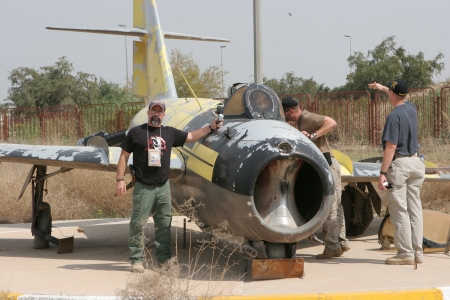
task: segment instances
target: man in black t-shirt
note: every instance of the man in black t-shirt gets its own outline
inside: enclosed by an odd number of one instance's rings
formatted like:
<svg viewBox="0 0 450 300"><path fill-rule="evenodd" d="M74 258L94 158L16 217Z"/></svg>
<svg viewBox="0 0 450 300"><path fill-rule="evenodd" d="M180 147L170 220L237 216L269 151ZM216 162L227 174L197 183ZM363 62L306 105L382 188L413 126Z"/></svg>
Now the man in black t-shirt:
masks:
<svg viewBox="0 0 450 300"><path fill-rule="evenodd" d="M212 121L210 125L191 132L182 131L172 127L162 125L162 121L165 115L165 103L160 100L154 100L149 103L148 116L148 123L130 129L126 137L120 146L122 149L117 168L116 193L122 197L126 192L126 186L124 180L125 171L130 154L133 153L133 166L136 172L135 177L136 181L133 192L132 203L133 203L128 242L130 253L131 271L140 273L144 272L144 251L145 239L143 230L151 213L153 215L155 226L155 243L156 249L155 256L159 264L164 263L172 257L170 246L170 228L172 216L170 185L168 179L170 168L170 157L172 147L182 146L186 143L195 142L221 127L221 123L216 119Z"/></svg>
<svg viewBox="0 0 450 300"><path fill-rule="evenodd" d="M383 157L378 184L379 189L387 192L390 219L395 228L394 239L394 244L397 250L397 256L386 259L385 263L391 265L411 265L422 262L423 256L423 219L420 192L425 176L425 167L418 156L419 145L418 140L418 124L417 111L415 105L405 100L409 88L404 80L398 79L385 86L375 82L367 86L371 88L386 92L394 109L387 117L382 136ZM392 188L387 187L388 183L392 184Z"/></svg>

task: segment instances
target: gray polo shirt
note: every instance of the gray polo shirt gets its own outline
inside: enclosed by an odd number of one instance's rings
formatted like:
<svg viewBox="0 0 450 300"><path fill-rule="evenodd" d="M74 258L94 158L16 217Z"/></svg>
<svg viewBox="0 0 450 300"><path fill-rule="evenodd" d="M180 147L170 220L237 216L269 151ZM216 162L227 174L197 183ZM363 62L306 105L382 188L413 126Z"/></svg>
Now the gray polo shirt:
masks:
<svg viewBox="0 0 450 300"><path fill-rule="evenodd" d="M405 101L405 103L397 106L387 117L382 136L382 140L383 150L386 146L386 141L397 145L396 153L403 155L411 155L417 152L419 148L418 137L418 124L417 111L415 106L412 102Z"/></svg>

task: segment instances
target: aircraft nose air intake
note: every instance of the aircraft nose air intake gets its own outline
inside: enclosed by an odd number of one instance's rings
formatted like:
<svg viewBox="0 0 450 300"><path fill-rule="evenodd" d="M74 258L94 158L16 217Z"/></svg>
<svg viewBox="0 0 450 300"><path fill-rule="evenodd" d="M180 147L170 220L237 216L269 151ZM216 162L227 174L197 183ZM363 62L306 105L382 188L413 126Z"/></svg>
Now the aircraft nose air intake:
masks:
<svg viewBox="0 0 450 300"><path fill-rule="evenodd" d="M257 179L255 184L254 197L255 206L257 211L268 226L284 229L294 229L300 227L305 224L316 215L322 203L323 197L323 191L321 179L313 167L305 161L297 157L290 157L286 158L280 158L272 161L262 170Z"/></svg>

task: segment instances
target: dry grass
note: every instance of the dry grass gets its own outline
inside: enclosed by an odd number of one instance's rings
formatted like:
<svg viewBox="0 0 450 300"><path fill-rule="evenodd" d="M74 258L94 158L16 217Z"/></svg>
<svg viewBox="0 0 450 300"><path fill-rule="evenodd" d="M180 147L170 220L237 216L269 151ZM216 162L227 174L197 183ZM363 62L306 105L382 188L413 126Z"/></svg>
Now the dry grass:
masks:
<svg viewBox="0 0 450 300"><path fill-rule="evenodd" d="M115 179L115 173L111 172L88 171L84 170L71 170L71 171L51 177L46 182L46 188L48 192L44 197L44 201L48 202L51 206L53 220L89 219L94 218L121 217L129 217L131 210L131 192L127 193L124 198L114 197ZM30 183L21 199L17 199L31 166L23 164L0 163L0 196L0 204L2 208L0 211L0 223L24 223L31 222L31 183ZM49 167L47 173L53 172L59 169Z"/></svg>

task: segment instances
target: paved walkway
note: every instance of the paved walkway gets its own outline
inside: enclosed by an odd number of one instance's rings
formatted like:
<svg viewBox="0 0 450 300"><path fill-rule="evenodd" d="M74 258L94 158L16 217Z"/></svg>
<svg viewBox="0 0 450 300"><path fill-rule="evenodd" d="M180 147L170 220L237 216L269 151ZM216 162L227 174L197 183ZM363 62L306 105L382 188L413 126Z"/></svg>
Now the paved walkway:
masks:
<svg viewBox="0 0 450 300"><path fill-rule="evenodd" d="M322 246L305 241L299 242L296 256L305 258L305 276L300 278L258 281L252 281L246 273L247 264L240 253L232 253L228 265L235 262L240 264L231 267L222 279L218 279L223 267L227 265L227 261L222 258L214 268L215 276L211 279L207 276L198 275L190 282L195 295L215 294L221 293L231 299L275 299L307 299L398 299L402 297L406 299L422 298L439 299L450 299L450 292L446 287L439 291L434 288L450 286L450 257L441 252L424 254L424 263L415 271L412 266L391 266L383 264L385 259L395 254L395 249L380 251L376 235L381 219L375 219L362 236L350 238L351 250L342 257L330 260L316 260L314 256L322 251ZM32 237L30 231L30 224L0 224L0 292L27 294L27 299L112 299L116 297L118 289L124 289L130 276L127 245L128 219L98 219L54 222L53 237L75 236L74 252L67 254L57 254L57 246L51 245L49 249L36 250L32 248ZM183 217L175 217L173 223L173 252L178 251L180 263L186 263L197 257L199 245L198 240L205 237L193 224L188 223L187 249L183 249ZM208 248L201 251L197 265L206 264L219 254L218 248L213 249ZM153 220L149 219L146 235L153 236ZM84 229L83 233L76 232L79 227ZM55 295L54 298L41 295ZM193 246L189 248L189 239Z"/></svg>

